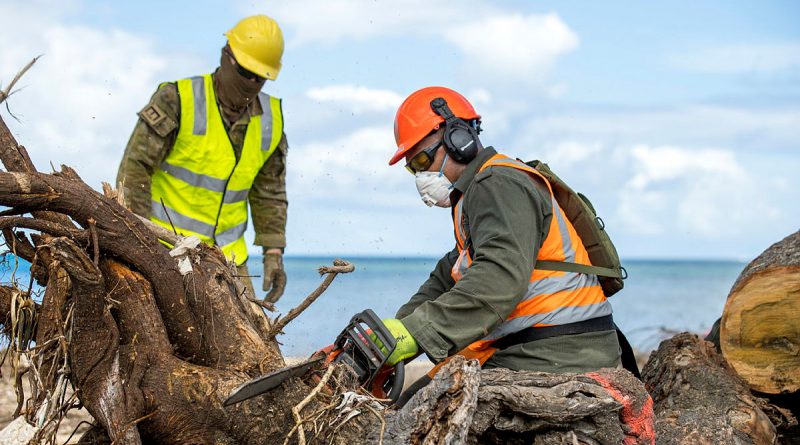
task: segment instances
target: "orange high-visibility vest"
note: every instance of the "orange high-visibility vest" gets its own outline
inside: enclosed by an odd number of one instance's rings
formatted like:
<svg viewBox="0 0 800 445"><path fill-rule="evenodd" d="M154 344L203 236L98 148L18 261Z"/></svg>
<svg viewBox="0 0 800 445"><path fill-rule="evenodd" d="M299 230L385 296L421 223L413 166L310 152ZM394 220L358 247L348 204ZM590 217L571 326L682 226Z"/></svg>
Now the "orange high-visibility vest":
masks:
<svg viewBox="0 0 800 445"><path fill-rule="evenodd" d="M612 314L611 304L606 299L596 275L558 271L533 269L531 273L528 288L522 299L505 320L487 335L458 353L469 358L476 358L483 364L497 350L491 346L494 341L527 328L560 325L588 320ZM532 180L541 179L549 190L553 213L547 236L538 252L537 261L555 261L591 265L587 252L575 229L558 204L548 181L532 167L497 153L483 165L479 172L493 166L515 168L532 176ZM463 223L463 194L454 207L454 226L459 256L451 271L452 278L457 282L467 273L472 262L467 241L469 236L468 229Z"/></svg>

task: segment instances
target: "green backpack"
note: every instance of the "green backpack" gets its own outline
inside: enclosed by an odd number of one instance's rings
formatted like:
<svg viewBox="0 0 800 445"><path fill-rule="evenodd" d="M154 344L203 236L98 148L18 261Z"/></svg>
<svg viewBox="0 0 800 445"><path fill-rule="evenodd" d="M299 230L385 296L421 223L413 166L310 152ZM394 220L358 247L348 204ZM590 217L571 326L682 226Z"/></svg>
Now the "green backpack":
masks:
<svg viewBox="0 0 800 445"><path fill-rule="evenodd" d="M624 280L627 276L627 272L622 266L618 253L605 228L604 222L597 214L593 206L587 197L573 190L552 171L546 163L537 160L525 163L538 171L549 181L556 200L575 229L586 249L592 266L566 262L550 261L537 261L535 265L536 269L592 274L597 275L605 295L609 297L616 293L624 287Z"/></svg>

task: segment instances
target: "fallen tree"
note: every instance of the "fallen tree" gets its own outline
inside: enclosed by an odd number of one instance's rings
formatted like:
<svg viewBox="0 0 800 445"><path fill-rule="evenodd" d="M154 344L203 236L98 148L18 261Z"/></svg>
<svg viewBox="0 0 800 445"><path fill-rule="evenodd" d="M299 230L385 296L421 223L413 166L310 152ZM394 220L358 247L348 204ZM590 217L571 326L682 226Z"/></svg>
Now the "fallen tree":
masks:
<svg viewBox="0 0 800 445"><path fill-rule="evenodd" d="M19 410L32 424L47 425L36 433L42 437L75 402L62 400L67 380L74 386L79 399L113 442L122 443L271 443L282 441L294 420L291 409L311 390L302 384L288 385L270 398L260 398L224 410L220 402L244 379L285 366L268 319L253 300L219 250L201 244L186 252L192 271L182 275L175 259L149 228L114 199L90 189L69 167L51 175L36 172L25 149L15 142L4 122L0 121L0 157L8 172L0 173L0 205L8 207L0 221L8 250L31 263L31 274L46 289L39 307L32 302L29 288L5 287L2 323L12 336L12 354L29 354L36 393L29 395ZM32 329L20 329L25 313L36 314L29 317ZM26 228L39 232L29 236L11 228ZM31 213L31 217L10 216Z"/></svg>

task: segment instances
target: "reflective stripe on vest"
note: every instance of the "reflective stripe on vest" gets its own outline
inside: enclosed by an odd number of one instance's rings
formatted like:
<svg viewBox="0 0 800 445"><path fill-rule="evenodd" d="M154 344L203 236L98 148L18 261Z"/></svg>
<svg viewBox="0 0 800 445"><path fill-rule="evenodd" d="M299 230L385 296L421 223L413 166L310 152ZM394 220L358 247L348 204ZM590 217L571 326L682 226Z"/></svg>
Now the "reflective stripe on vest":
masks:
<svg viewBox="0 0 800 445"><path fill-rule="evenodd" d="M526 293L509 316L486 336L466 348L476 352L485 351L491 356L491 342L530 327L552 326L587 320L611 314L611 307L602 291L597 276L571 272L549 271L533 269ZM532 168L521 162L513 160L498 153L483 165L480 171L493 166L502 166L518 169L544 181L550 193L553 215L547 235L537 255L537 261L566 261L590 265L588 254L574 228L556 201L548 181ZM463 212L463 195L454 208L453 218L456 241L460 254L451 270L451 275L456 282L468 273L472 260L467 243L469 228Z"/></svg>
<svg viewBox="0 0 800 445"><path fill-rule="evenodd" d="M238 163L223 123L214 93L211 74L177 81L181 109L180 124L175 142L170 152L152 177L151 221L185 235L195 235L205 242L220 246L228 259L242 265L247 260L247 247L244 236L248 221L247 196L255 178L263 165L277 148L283 133L283 123L280 99L260 93L258 97L263 114L250 117Z"/></svg>

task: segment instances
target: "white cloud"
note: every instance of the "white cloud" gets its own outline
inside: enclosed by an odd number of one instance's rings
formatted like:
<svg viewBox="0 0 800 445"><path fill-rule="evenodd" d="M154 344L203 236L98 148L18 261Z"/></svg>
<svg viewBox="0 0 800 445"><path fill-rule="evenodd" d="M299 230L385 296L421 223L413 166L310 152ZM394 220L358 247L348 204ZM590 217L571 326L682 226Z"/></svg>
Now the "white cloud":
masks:
<svg viewBox="0 0 800 445"><path fill-rule="evenodd" d="M566 141L557 144L552 148L546 151L544 158L548 164L562 168L567 168L573 165L587 160L591 157L601 152L603 146L599 143L581 143L573 141Z"/></svg>
<svg viewBox="0 0 800 445"><path fill-rule="evenodd" d="M283 27L289 29L290 45L296 46L313 42L332 45L343 39L363 40L369 38L390 35L398 35L413 36L422 33L430 35L442 26L443 18L461 21L466 16L484 9L478 1L468 0L460 3L457 9L445 3L433 2L425 0L399 0L391 2L352 0L329 1L325 0L307 0L302 2L280 2L270 6L269 14L275 17ZM242 2L239 8L245 13L264 13L264 8L260 5L254 5L250 2Z"/></svg>
<svg viewBox="0 0 800 445"><path fill-rule="evenodd" d="M486 105L491 103L493 98L491 92L486 89L482 88L476 88L468 91L465 95L474 106L481 105Z"/></svg>
<svg viewBox="0 0 800 445"><path fill-rule="evenodd" d="M431 254L443 252L452 247L451 222L448 212L442 209L429 209L421 201L414 185L414 178L400 165L389 166L388 161L395 147L392 128L388 126L362 127L333 140L318 140L294 145L290 152L291 167L288 171L287 186L290 202L290 222L302 221L291 226L288 232L290 246L299 247L306 252L355 252L370 254L378 252L382 255L401 254Z"/></svg>
<svg viewBox="0 0 800 445"><path fill-rule="evenodd" d="M320 197L319 191L324 189L326 197L335 196L338 202L354 206L396 204L400 201L412 202L396 195L396 187L408 186L410 198L414 198L413 178L400 166L389 167L388 161L395 149L393 131L390 126L359 128L341 137L331 140L315 140L304 144L294 145L291 150L291 159L303 167L289 170L289 188L300 191L297 195L306 198ZM387 201L387 195L394 196Z"/></svg>
<svg viewBox="0 0 800 445"><path fill-rule="evenodd" d="M704 48L680 54L674 54L668 58L670 64L684 70L714 73L768 73L791 69L800 68L800 43L792 42L790 43L775 43L728 45L710 48Z"/></svg>
<svg viewBox="0 0 800 445"><path fill-rule="evenodd" d="M461 50L466 57L464 65L472 68L471 73L478 76L505 77L537 83L545 80L553 65L559 57L577 48L579 41L578 36L554 13L542 15L532 14L528 15L518 14L499 15L487 17L457 25L450 26L444 33L445 38Z"/></svg>
<svg viewBox="0 0 800 445"><path fill-rule="evenodd" d="M344 85L334 85L323 87L310 88L306 93L307 97L320 102L329 102L341 104L356 113L368 111L395 111L403 101L403 97L399 94L393 91L386 89L372 89L360 86L346 84Z"/></svg>
<svg viewBox="0 0 800 445"><path fill-rule="evenodd" d="M588 143L602 141L615 146L631 146L643 143L648 145L701 146L729 147L738 150L794 151L800 136L800 109L793 107L750 108L731 106L688 105L670 108L598 108L566 109L561 112L533 115L519 124L523 129L514 145L535 147L541 145L542 141L556 142L566 140Z"/></svg>
<svg viewBox="0 0 800 445"><path fill-rule="evenodd" d="M72 4L40 14L43 6L35 4L3 4L4 27L0 32L0 78L8 79L34 55L44 55L17 85L25 88L9 99L9 106L20 122L4 118L22 144L27 145L36 165L44 171L50 163L72 165L91 185L98 186L100 181L114 181L118 163L136 120L135 113L146 104L159 82L171 79L169 66L190 68L198 64L186 56L173 57L158 50L154 40L117 29L101 29L68 23L64 17L80 5Z"/></svg>
<svg viewBox="0 0 800 445"><path fill-rule="evenodd" d="M678 179L684 176L695 176L700 177L714 175L730 177L743 176L745 172L738 164L732 151L716 149L687 150L675 147L658 147L652 148L645 145L639 145L631 148L631 154L638 168L636 174L628 184L635 190L644 190L649 186Z"/></svg>
<svg viewBox="0 0 800 445"><path fill-rule="evenodd" d="M717 237L735 233L740 227L768 220L773 211L759 200L762 191L757 187L757 181L738 161L733 151L715 148L694 149L670 146L653 147L640 144L629 149L630 161L633 173L623 186L619 195L620 199L619 214L631 229L640 233L653 234L679 230L703 236Z"/></svg>
<svg viewBox="0 0 800 445"><path fill-rule="evenodd" d="M456 9L447 3L422 0L399 0L392 2L366 2L359 0L343 0L334 2L323 0L311 0L300 2L283 2L272 6L269 11L285 29L290 47L312 44L330 46L347 39L358 41L377 38L396 37L407 39L425 39L449 52L447 43L459 50L462 60L461 75L484 81L488 79L504 82L511 81L540 89L544 95L558 97L566 91L566 84L549 85L548 75L558 59L579 46L579 37L556 13L538 14L523 14L508 11L496 3L474 0L461 1ZM264 12L262 7L248 3L239 4L243 13Z"/></svg>

